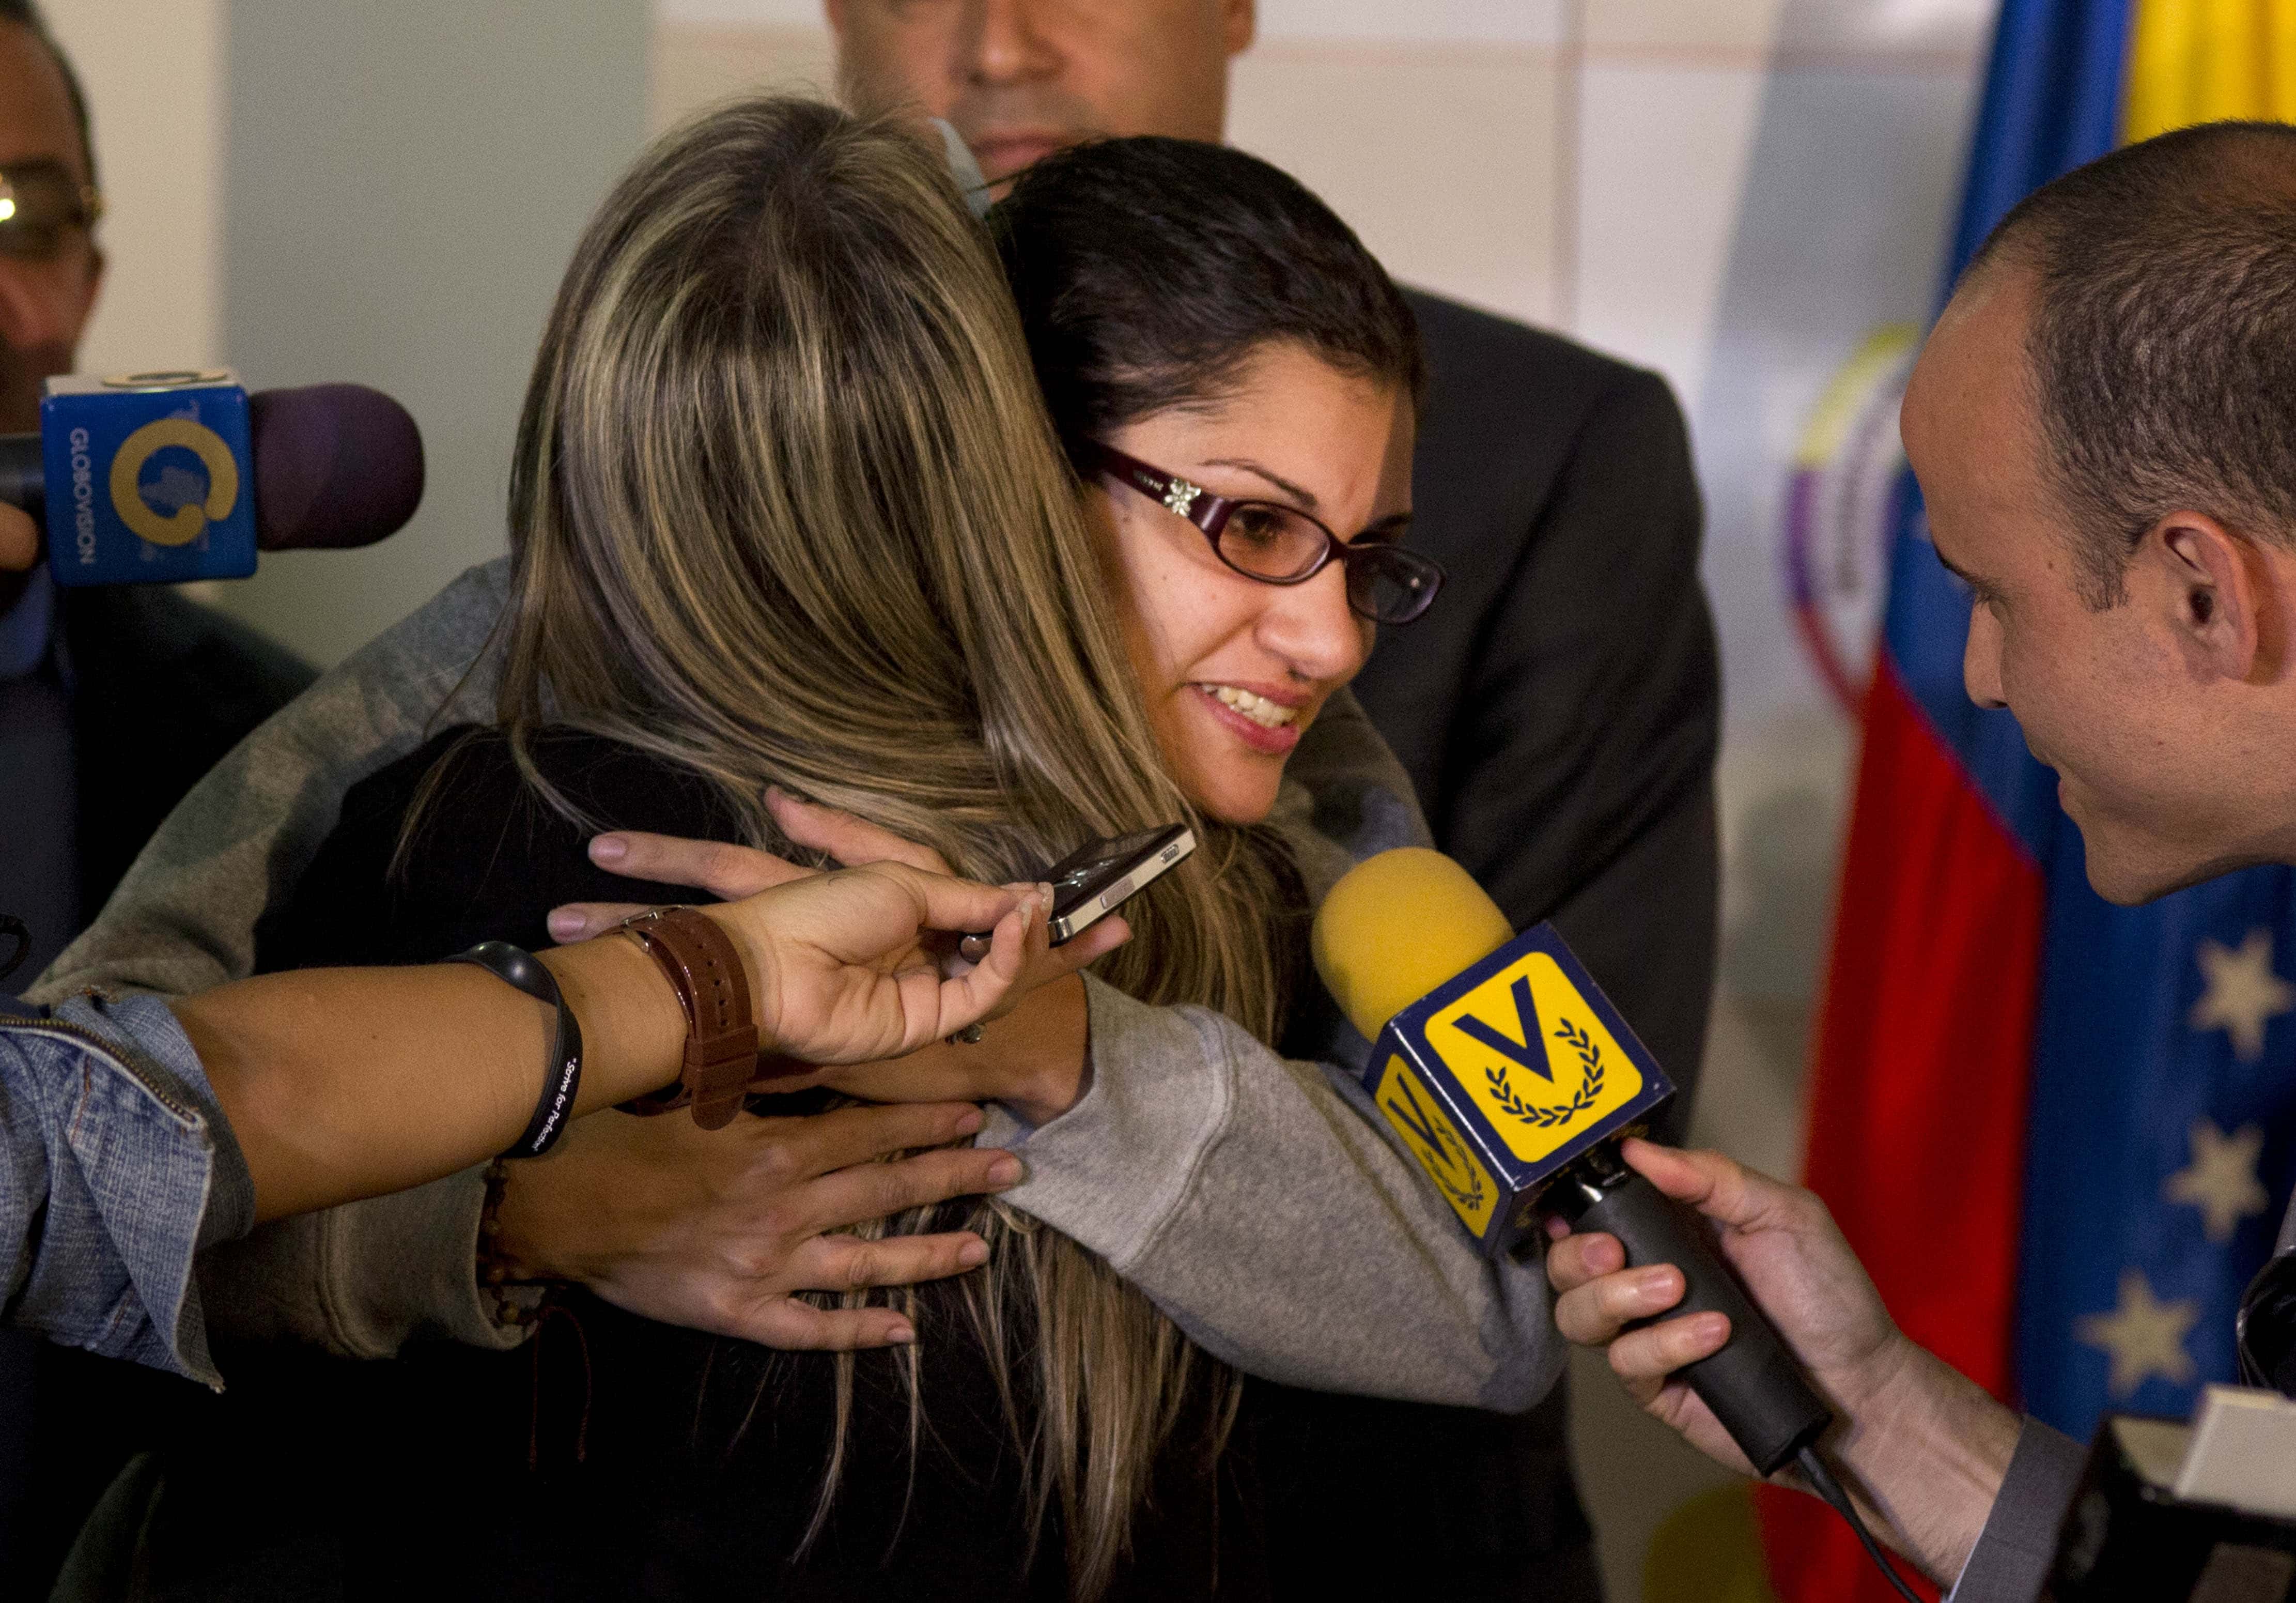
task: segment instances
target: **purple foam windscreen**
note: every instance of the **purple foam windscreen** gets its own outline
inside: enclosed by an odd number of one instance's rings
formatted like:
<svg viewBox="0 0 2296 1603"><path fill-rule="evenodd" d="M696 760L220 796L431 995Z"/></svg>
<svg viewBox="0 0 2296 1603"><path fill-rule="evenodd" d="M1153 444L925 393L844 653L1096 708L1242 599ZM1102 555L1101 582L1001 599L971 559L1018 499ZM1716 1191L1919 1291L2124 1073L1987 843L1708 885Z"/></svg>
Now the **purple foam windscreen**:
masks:
<svg viewBox="0 0 2296 1603"><path fill-rule="evenodd" d="M423 447L415 421L399 403L378 390L348 382L258 391L249 398L255 485L258 545L264 550L357 547L378 541L406 525L420 505L425 482Z"/></svg>

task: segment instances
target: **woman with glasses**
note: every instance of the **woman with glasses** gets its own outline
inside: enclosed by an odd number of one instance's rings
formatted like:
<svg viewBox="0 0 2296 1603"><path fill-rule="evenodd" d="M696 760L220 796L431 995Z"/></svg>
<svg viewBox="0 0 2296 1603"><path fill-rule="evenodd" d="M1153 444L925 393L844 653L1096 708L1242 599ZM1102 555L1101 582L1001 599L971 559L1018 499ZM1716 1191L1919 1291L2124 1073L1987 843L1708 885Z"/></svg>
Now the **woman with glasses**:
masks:
<svg viewBox="0 0 2296 1603"><path fill-rule="evenodd" d="M1123 581L1128 646L1165 758L1198 804L1222 817L1265 816L1283 760L1322 703L1362 667L1377 624L1407 625L1437 599L1440 569L1406 548L1415 405L1424 382L1414 322L1390 283L1339 220L1285 174L1242 153L1173 139L1132 138L1054 153L1026 172L990 218L1047 407Z"/></svg>
<svg viewBox="0 0 2296 1603"><path fill-rule="evenodd" d="M1231 1441L1236 1361L1285 1379L1431 1401L1525 1406L1554 1375L1537 1275L1478 1261L1438 1197L1339 1092L1345 1073L1277 1055L1278 1036L1316 1042L1301 939L1314 899L1357 855L1423 837L1406 783L1344 693L1380 621L1416 616L1440 575L1401 549L1419 359L1408 308L1336 218L1272 169L1214 148L1124 141L1048 162L982 234L935 160L906 132L792 102L718 111L657 145L608 200L576 251L531 381L512 483L512 547L494 728L451 729L351 790L336 832L261 933L265 965L411 961L484 937L539 944L549 908L617 884L580 856L599 826L720 839L783 854L919 854L972 874L1026 878L1084 840L1185 820L1201 849L1077 945L1098 969L1045 982L983 1033L815 1081L848 1096L994 1100L1031 1170L1020 1205L969 1198L893 1221L892 1233L971 1229L987 1262L898 1301L911 1341L888 1353L780 1353L681 1326L725 1327L605 1247L664 1163L708 1173L718 1132L621 1114L578 1123L552 1159L499 1171L462 1276L560 1279L521 1352L410 1344L395 1361L351 1365L273 1351L236 1369L225 1415L174 1463L144 1560L155 1596L193 1583L240 1596L350 1593L848 1597L891 1583L929 1597L1267 1596L1249 1443ZM1128 196L1155 263L1061 259L1036 223L1138 184L1137 158L1186 206L1166 218Z"/></svg>

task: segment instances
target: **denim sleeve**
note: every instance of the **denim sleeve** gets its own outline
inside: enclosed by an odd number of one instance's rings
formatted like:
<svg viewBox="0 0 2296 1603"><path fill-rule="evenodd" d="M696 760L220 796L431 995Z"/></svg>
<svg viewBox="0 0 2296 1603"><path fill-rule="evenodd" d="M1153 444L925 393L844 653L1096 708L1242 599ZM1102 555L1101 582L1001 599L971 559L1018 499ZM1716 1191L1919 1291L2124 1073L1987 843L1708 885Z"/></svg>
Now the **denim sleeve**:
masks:
<svg viewBox="0 0 2296 1603"><path fill-rule="evenodd" d="M191 790L149 843L100 915L29 991L33 999L54 1002L90 986L186 995L253 973L256 925L266 904L291 891L339 818L344 795L355 783L419 747L435 728L457 721L491 721L500 655L486 648L503 609L510 563L506 556L468 571L425 605L359 650L255 731ZM267 1226L235 1251L203 1256L215 1328L240 1338L303 1341L349 1357L387 1357L411 1336L441 1332L480 1345L513 1346L526 1333L503 1311L521 1301L481 1292L474 1270L481 1182L464 1175L388 1198L371 1198Z"/></svg>
<svg viewBox="0 0 2296 1603"><path fill-rule="evenodd" d="M44 1020L0 1021L0 1286L9 1322L65 1344L182 1374L219 1389L192 1272L195 1253L210 1243L244 1233L254 1221L253 1182L189 1041L165 1005L152 998L117 1001L77 998Z"/></svg>

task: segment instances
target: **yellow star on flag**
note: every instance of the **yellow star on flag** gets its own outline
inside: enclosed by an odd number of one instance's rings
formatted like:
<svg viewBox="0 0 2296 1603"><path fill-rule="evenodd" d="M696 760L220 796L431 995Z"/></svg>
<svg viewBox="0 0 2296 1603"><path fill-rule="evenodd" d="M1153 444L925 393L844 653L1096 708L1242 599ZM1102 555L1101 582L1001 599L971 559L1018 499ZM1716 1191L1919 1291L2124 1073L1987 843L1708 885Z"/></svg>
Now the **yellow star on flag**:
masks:
<svg viewBox="0 0 2296 1603"><path fill-rule="evenodd" d="M2120 1276L2119 1305L2112 1314L2087 1314L2077 1322L2076 1333L2082 1343L2105 1350L2111 1359L2110 1391L2116 1400L2128 1398L2150 1375L2158 1374L2176 1385L2189 1385L2196 1377L2196 1366L2182 1344L2199 1317L2198 1305L2192 1301L2158 1302L2142 1271L2130 1268Z"/></svg>
<svg viewBox="0 0 2296 1603"><path fill-rule="evenodd" d="M2251 1123L2226 1136L2208 1118L2197 1119L2191 1128L2192 1163L2168 1179L2164 1190L2168 1200L2194 1206L2204 1212L2207 1239L2215 1242L2229 1241L2243 1219L2266 1212L2271 1198L2258 1177L2257 1165L2266 1133L2261 1125Z"/></svg>
<svg viewBox="0 0 2296 1603"><path fill-rule="evenodd" d="M2251 928L2237 952L2207 938L2200 941L2194 956L2205 976L2206 989L2188 1017L2194 1031L2222 1029L2228 1032L2238 1059L2253 1063L2262 1056L2268 1020L2296 1008L2296 987L2279 978L2272 967L2273 942L2268 930Z"/></svg>

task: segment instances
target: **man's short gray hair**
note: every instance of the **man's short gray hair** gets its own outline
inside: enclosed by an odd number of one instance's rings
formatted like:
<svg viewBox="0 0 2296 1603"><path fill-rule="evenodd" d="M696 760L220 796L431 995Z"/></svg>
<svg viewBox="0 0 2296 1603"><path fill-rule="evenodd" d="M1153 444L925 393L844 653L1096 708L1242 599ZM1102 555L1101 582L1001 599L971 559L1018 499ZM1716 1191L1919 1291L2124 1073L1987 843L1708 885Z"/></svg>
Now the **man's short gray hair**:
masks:
<svg viewBox="0 0 2296 1603"><path fill-rule="evenodd" d="M2172 132L2120 150L2055 180L2023 201L1993 230L1965 276L2001 264L2036 275L2027 355L2055 486L2076 528L2085 594L2099 608L2123 599L2125 568L2144 532L2178 510L2207 514L2251 538L2296 549L2296 126L2226 121Z"/></svg>

